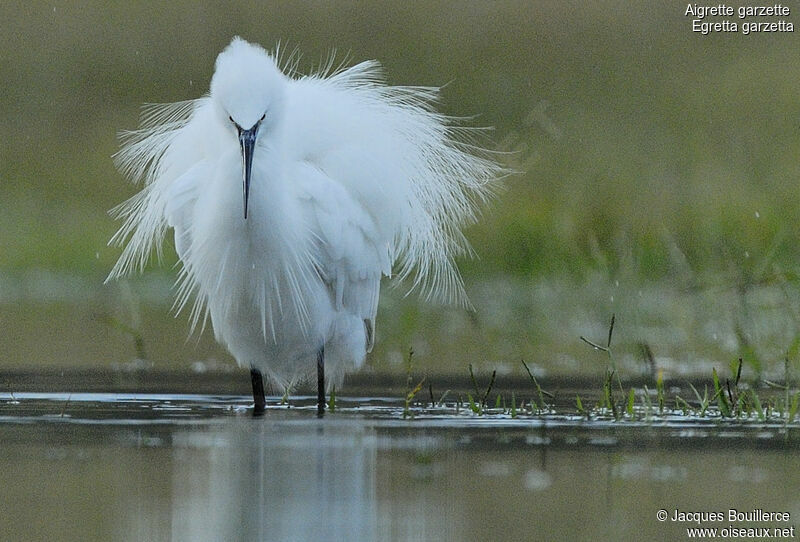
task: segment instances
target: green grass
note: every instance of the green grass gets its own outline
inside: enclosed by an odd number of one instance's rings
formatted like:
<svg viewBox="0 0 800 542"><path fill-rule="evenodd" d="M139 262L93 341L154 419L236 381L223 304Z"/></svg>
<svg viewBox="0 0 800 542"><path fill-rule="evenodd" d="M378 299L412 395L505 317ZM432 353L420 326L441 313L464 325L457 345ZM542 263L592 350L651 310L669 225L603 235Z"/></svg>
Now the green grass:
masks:
<svg viewBox="0 0 800 542"><path fill-rule="evenodd" d="M407 371L406 386L406 390L404 398L404 403L403 418L413 417L413 414L411 410L411 405L416 395L422 388L425 381L424 377L419 381L417 385L412 387L413 379L412 381L413 361L414 351L410 348L406 364ZM432 395L432 387L431 389L431 397Z"/></svg>
<svg viewBox="0 0 800 542"><path fill-rule="evenodd" d="M686 399L677 392L668 392L660 375L652 392L646 384L640 388L629 387L627 393L622 392L622 384L613 370L609 369L597 390L586 390L583 397L579 394L575 396L574 409L543 401L543 395L555 399L556 395L540 388L537 382L532 386L527 399L518 403L517 392L513 391L509 394L497 393L493 405L487 404L486 399L496 381L494 373L486 391L481 391L470 367L470 379L473 383L473 392L465 393L466 402L459 396L458 400L448 403L442 400L437 403L414 401L414 393L405 395L403 418L413 418L415 412L463 415L462 411L478 417L507 417L518 419L568 415L573 412L589 420L608 420L618 423L686 419L703 419L744 423L783 423L787 425L796 421L800 407L800 391L789 382L771 385L780 389L778 393L761 390L766 397L763 401L754 384L746 385L738 380L736 373L722 381L714 368L708 380L714 391L713 395L709 396L707 383L702 396L691 382L685 385L694 392L694 399ZM592 406L586 406L584 402L586 397L599 397ZM418 392L421 384L411 391Z"/></svg>
<svg viewBox="0 0 800 542"><path fill-rule="evenodd" d="M337 406L337 400L336 389L335 384L331 390L327 404L327 411L330 413L335 413Z"/></svg>
<svg viewBox="0 0 800 542"><path fill-rule="evenodd" d="M653 393L645 383L639 391L640 403L636 402L637 390L631 386L625 394L622 381L617 373L611 347L616 317L611 315L605 347L583 337L579 338L591 347L608 355L608 365L599 389L593 392L589 389L585 394L599 397L594 407L586 407L579 393L575 398L575 413L588 419L610 419L616 422L635 421L652 421L670 417L727 419L740 421L793 423L800 407L800 391L793 387L788 354L784 362L784 382L780 383L762 380L758 374L750 384L743 383L742 376L744 360L741 356L730 366L731 376L722 380L714 366L711 370L710 381L714 394L709 396L709 385L705 384L702 396L691 382L687 384L694 394L696 401L692 402L676 393L671 396L667 390L662 371L656 371ZM516 393L512 392L509 402L502 393L497 393L493 407L488 407L487 400L496 383L497 371L493 370L485 391L479 386L472 364L467 367L474 394L466 393L468 410L477 416L491 415L517 418L521 415L532 417L565 413L554 405L556 394L543 390L527 363L520 361L532 383L527 409L523 409L524 399L517 408ZM422 386L422 381L410 393L406 393L403 418L412 417L412 404L414 396ZM767 387L780 391L772 394L763 402L756 389ZM442 401L434 405L431 391L430 408L434 411L451 409ZM411 384L411 355L409 355L407 387ZM461 397L455 405L456 414L460 413ZM794 344L789 353L796 356L797 350ZM653 364L652 358L648 358L645 363Z"/></svg>

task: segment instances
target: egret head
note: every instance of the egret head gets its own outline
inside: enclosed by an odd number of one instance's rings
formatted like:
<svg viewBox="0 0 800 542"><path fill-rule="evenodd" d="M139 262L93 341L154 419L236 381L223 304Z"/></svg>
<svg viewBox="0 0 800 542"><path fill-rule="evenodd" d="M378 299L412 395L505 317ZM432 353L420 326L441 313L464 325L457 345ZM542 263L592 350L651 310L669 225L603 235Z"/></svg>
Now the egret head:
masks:
<svg viewBox="0 0 800 542"><path fill-rule="evenodd" d="M251 174L254 151L259 137L272 131L278 123L283 102L285 78L270 55L261 47L247 42L236 36L229 46L219 54L210 87L210 95L223 125L227 126L231 136L237 138L241 149L243 186L244 218L247 218Z"/></svg>

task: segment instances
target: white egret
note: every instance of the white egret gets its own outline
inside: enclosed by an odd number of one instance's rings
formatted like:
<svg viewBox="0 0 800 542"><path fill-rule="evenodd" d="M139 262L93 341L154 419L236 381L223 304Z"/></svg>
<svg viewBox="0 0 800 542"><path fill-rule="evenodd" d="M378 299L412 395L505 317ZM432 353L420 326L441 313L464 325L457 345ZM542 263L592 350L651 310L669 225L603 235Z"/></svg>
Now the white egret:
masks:
<svg viewBox="0 0 800 542"><path fill-rule="evenodd" d="M143 181L143 190L111 212L124 223L109 243L126 244L108 279L144 268L154 245L158 252L167 229L173 228L175 248L181 262L175 306L179 312L192 299L191 328L210 317L215 336L251 374L256 414L265 408L263 377L285 389L317 372L318 412L324 413L326 367L329 387L362 364L375 340L375 323L381 276L411 277L423 295L468 304L454 258L470 251L460 227L475 220L477 209L504 171L485 151L468 143L470 133L433 109L439 89L385 85L378 62L369 61L344 69L326 69L301 77L292 66L281 66L277 55L237 37L219 54L207 96L185 102L145 106L140 130L122 133L123 147L115 157L120 170L134 181Z"/></svg>

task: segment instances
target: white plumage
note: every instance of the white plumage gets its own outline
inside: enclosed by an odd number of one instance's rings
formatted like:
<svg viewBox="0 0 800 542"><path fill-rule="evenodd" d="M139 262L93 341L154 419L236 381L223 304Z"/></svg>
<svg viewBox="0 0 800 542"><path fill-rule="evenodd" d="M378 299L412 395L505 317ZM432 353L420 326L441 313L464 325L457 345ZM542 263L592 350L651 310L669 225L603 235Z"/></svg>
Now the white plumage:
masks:
<svg viewBox="0 0 800 542"><path fill-rule="evenodd" d="M504 170L486 153L467 143L469 133L433 109L438 88L386 86L377 62L368 61L349 68L299 76L291 66L283 73L275 58L260 47L236 38L218 57L209 95L192 101L145 107L141 130L123 133L123 147L116 157L122 173L144 184L143 190L113 211L124 223L111 242L126 245L109 278L144 268L154 245L158 250L168 228L174 228L175 248L182 263L176 305L180 310L192 299L191 318L194 325L210 316L215 335L241 364L259 370L278 386L287 387L313 373L318 353L323 347L325 365L332 372L327 385L340 381L345 372L359 367L373 344L381 276L411 277L424 296L468 304L454 259L470 250L459 228L476 219L476 211ZM248 136L252 141L252 173L243 181L248 159L243 159Z"/></svg>

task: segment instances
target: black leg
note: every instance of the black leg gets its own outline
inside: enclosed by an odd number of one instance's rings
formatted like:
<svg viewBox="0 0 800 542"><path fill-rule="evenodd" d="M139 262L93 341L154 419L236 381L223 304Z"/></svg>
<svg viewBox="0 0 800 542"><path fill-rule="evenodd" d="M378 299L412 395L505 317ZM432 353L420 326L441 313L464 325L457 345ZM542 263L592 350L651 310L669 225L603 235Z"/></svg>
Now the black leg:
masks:
<svg viewBox="0 0 800 542"><path fill-rule="evenodd" d="M325 388L324 365L324 346L320 348L320 349L317 355L317 384L318 398L317 413L318 417L323 417L325 409Z"/></svg>
<svg viewBox="0 0 800 542"><path fill-rule="evenodd" d="M252 368L250 369L254 401L254 408L253 415L256 416L264 415L266 402L262 374L258 369Z"/></svg>

